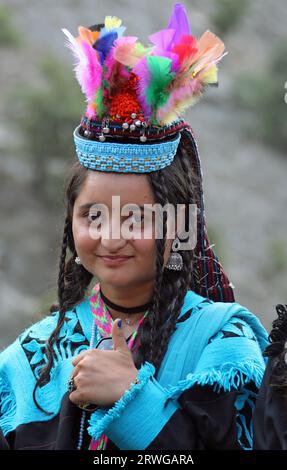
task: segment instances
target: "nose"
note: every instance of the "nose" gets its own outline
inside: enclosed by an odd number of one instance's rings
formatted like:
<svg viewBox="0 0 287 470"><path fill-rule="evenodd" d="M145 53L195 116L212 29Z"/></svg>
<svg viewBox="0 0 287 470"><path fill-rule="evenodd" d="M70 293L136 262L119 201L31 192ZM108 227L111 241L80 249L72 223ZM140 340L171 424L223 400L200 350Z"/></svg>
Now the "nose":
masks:
<svg viewBox="0 0 287 470"><path fill-rule="evenodd" d="M122 237L121 230L121 226L119 222L119 225L113 217L109 224L105 224L105 228L101 236L101 244L107 252L111 253L115 253L123 248L127 244L127 240Z"/></svg>

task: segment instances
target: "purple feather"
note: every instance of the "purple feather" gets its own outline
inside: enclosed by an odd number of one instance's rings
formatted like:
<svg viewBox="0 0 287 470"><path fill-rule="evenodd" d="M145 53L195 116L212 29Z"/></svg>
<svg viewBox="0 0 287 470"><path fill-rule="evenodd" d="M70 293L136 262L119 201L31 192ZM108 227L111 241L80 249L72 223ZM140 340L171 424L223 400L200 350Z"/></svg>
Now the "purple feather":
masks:
<svg viewBox="0 0 287 470"><path fill-rule="evenodd" d="M174 5L173 11L169 21L168 28L168 29L172 29L176 31L175 35L174 40L175 43L179 43L180 41L181 36L186 35L191 35L191 31L188 19L186 10L183 4L179 3L178 3Z"/></svg>

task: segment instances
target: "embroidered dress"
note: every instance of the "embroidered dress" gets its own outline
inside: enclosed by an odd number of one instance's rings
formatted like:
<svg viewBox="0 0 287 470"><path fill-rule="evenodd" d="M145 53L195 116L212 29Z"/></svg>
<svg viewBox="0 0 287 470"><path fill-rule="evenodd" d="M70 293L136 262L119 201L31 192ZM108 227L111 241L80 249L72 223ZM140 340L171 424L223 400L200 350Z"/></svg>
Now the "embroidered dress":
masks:
<svg viewBox="0 0 287 470"><path fill-rule="evenodd" d="M83 449L163 449L252 449L252 412L255 400L265 369L262 353L268 344L268 336L258 319L244 307L237 303L215 302L188 290L174 333L169 341L167 350L156 378L153 365L147 362L140 367L138 375L140 384L133 384L115 404L107 408L101 408L89 415L84 432ZM95 308L95 292L92 297L84 300L66 315L66 320L55 348L57 360L51 374L50 381L41 387L37 396L40 405L52 414L48 416L36 408L32 396L39 367L47 362L43 346L57 322L58 312L45 318L22 333L17 340L0 354L0 422L2 447L9 445L11 449L77 449L82 411L69 400L67 384L73 368L71 359L89 347Z"/></svg>

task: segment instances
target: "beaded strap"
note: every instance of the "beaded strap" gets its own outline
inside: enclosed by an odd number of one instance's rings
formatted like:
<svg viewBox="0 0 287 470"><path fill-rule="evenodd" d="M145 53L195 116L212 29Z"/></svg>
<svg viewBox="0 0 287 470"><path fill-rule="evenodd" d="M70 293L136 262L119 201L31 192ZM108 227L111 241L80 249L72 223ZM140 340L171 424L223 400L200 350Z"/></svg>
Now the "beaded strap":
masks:
<svg viewBox="0 0 287 470"><path fill-rule="evenodd" d="M101 297L100 292L100 284L98 283L93 287L94 294L90 298L90 305L94 318L94 324L96 325L98 334L103 337L111 335L112 326L114 321ZM92 439L88 450L105 450L107 446L108 441L108 437L103 434L100 438L96 440ZM139 328L143 322L149 311L146 311L139 323L137 328L132 335L128 343L129 350L131 350L135 344L135 349L139 346L135 342Z"/></svg>

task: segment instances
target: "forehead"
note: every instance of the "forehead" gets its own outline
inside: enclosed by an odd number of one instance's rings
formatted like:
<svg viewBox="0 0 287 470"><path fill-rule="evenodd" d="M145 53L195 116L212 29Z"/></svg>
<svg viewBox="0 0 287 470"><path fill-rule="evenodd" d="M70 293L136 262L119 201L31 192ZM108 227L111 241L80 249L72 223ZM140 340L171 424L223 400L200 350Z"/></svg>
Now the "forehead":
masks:
<svg viewBox="0 0 287 470"><path fill-rule="evenodd" d="M75 205L79 205L91 202L102 203L108 205L112 203L112 196L120 196L121 205L132 203L139 204L150 203L154 203L154 196L146 175L144 174L124 173L104 172L89 170L79 194L75 201Z"/></svg>

